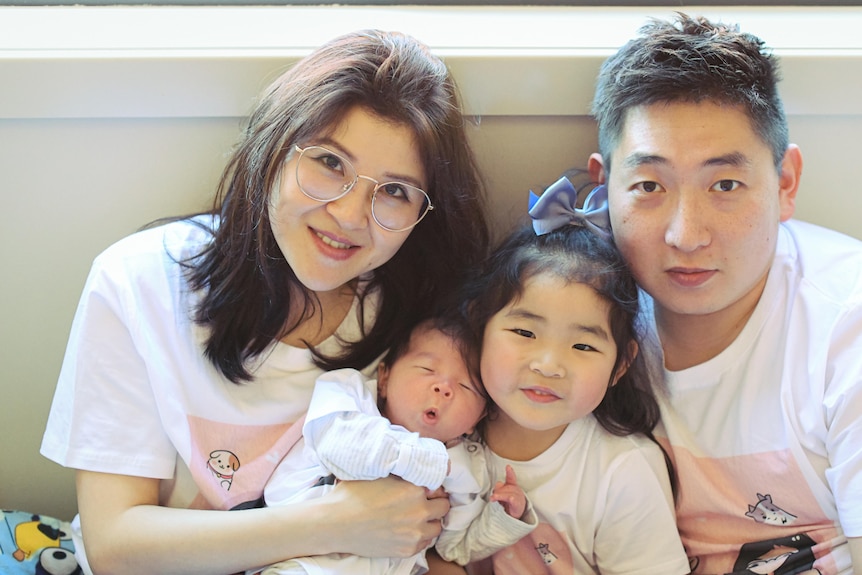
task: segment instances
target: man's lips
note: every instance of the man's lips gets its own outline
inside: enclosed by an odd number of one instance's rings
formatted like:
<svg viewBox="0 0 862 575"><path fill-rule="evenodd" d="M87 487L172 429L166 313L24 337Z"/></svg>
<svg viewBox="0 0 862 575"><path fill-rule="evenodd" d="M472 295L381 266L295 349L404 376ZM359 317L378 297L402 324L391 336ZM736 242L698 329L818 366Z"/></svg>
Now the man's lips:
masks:
<svg viewBox="0 0 862 575"><path fill-rule="evenodd" d="M675 267L667 270L666 272L673 282L683 287L699 287L708 281L719 272L713 269L689 268Z"/></svg>

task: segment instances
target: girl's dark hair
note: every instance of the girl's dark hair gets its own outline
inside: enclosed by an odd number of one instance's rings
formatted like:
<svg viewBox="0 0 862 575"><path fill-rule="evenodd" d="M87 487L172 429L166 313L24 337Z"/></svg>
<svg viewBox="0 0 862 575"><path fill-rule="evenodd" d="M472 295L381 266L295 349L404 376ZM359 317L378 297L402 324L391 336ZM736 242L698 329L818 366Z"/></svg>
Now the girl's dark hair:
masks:
<svg viewBox="0 0 862 575"><path fill-rule="evenodd" d="M194 320L210 329L204 353L220 372L235 383L254 379L246 364L314 313L317 296L300 283L275 243L268 212L270 197L292 145L308 142L335 129L348 112L358 106L377 116L413 129L427 179L426 189L435 208L411 233L397 254L374 272L367 289L358 294L364 304L366 294L377 291L381 299L375 324L362 326L364 337L355 342L344 342L345 352L336 358L315 354L318 365L325 369L368 366L388 347L404 339L423 313L458 285L464 272L486 253L489 234L485 216L483 192L467 138L456 87L444 63L417 40L405 35L371 30L344 35L320 47L276 80L266 91L249 120L245 134L222 175L213 211L218 217L211 244L200 254L186 262L190 287L203 292Z"/></svg>
<svg viewBox="0 0 862 575"><path fill-rule="evenodd" d="M494 315L523 295L524 287L529 279L542 274L550 274L568 282L589 285L603 299L609 303L609 324L618 352L606 394L593 413L599 423L610 433L621 436L637 433L644 434L656 443L653 431L659 420L660 412L643 353L633 351L631 343L641 341L638 289L630 270L612 240L582 226L566 225L545 235L536 235L531 225L526 225L503 240L466 285L462 310L481 345L485 327ZM674 490L676 482L672 464L666 452L665 457ZM623 369L624 373L612 387L616 374Z"/></svg>

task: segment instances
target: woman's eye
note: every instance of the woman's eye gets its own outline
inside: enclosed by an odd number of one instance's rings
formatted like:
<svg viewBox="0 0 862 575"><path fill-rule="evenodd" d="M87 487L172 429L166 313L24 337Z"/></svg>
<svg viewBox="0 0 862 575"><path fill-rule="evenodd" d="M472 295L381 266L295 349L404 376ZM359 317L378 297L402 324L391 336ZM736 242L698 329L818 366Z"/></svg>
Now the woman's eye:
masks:
<svg viewBox="0 0 862 575"><path fill-rule="evenodd" d="M343 162L341 158L333 154L320 153L321 154L313 158L320 166L329 171L343 172Z"/></svg>
<svg viewBox="0 0 862 575"><path fill-rule="evenodd" d="M409 196L407 191L403 184L393 182L387 183L381 186L381 188L388 198L402 200L408 200Z"/></svg>
<svg viewBox="0 0 862 575"><path fill-rule="evenodd" d="M721 180L715 183L711 188L713 191L728 192L736 190L740 185L739 181L732 180L726 179L728 180Z"/></svg>

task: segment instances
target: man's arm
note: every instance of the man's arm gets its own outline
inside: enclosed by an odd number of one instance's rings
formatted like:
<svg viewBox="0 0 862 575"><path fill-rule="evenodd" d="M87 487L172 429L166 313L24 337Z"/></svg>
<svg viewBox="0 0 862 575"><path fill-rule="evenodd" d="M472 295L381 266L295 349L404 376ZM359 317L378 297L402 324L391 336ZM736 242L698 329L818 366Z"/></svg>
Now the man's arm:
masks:
<svg viewBox="0 0 862 575"><path fill-rule="evenodd" d="M852 561L854 573L862 573L862 537L853 537L847 539Z"/></svg>

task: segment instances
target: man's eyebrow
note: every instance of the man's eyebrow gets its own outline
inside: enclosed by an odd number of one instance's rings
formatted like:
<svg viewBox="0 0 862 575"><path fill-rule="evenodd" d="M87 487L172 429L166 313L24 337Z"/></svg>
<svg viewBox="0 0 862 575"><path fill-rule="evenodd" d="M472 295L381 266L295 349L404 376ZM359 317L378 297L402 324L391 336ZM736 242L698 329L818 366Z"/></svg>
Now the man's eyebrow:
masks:
<svg viewBox="0 0 862 575"><path fill-rule="evenodd" d="M635 153L628 156L624 159L623 166L630 169L646 165L667 164L668 162L667 158L658 155L641 153Z"/></svg>
<svg viewBox="0 0 862 575"><path fill-rule="evenodd" d="M734 152L726 154L717 157L708 159L704 163L705 166L722 166L724 165L738 167L747 166L751 165L751 160L744 154L740 152Z"/></svg>

